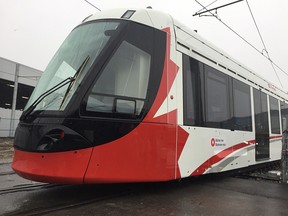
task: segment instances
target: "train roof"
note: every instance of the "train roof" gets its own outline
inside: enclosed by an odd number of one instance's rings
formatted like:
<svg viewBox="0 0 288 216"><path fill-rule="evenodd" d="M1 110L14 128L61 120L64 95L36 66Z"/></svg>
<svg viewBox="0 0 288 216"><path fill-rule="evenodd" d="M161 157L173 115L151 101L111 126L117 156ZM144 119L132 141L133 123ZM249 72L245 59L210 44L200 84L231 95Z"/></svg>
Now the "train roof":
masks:
<svg viewBox="0 0 288 216"><path fill-rule="evenodd" d="M271 95L274 95L282 100L288 101L288 93L271 83L236 60L201 36L193 30L192 30L174 18L170 15L166 13L149 8L143 9L133 9L121 8L98 12L86 18L83 22L86 22L98 19L127 19L162 30L165 28L169 27L174 30L176 37L176 49L190 56L194 57L211 66L217 68L223 72L239 79L258 89L260 89Z"/></svg>

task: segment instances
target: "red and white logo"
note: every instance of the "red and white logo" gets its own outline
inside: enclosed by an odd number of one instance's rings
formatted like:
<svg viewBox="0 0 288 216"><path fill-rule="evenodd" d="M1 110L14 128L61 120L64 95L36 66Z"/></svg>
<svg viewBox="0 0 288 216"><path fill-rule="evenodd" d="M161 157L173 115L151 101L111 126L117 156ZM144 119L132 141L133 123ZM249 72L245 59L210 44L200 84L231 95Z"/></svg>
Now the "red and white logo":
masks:
<svg viewBox="0 0 288 216"><path fill-rule="evenodd" d="M213 137L210 142L211 146L214 147L216 143L215 139Z"/></svg>

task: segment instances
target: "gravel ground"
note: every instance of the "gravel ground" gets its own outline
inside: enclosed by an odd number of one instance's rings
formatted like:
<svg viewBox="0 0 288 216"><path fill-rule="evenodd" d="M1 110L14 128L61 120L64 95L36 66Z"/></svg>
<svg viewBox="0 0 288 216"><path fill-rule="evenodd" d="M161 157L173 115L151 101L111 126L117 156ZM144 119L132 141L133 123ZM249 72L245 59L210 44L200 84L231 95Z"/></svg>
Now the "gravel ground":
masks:
<svg viewBox="0 0 288 216"><path fill-rule="evenodd" d="M13 145L13 141L15 141L11 138L0 138L0 163L5 163L12 162L13 154L14 150Z"/></svg>

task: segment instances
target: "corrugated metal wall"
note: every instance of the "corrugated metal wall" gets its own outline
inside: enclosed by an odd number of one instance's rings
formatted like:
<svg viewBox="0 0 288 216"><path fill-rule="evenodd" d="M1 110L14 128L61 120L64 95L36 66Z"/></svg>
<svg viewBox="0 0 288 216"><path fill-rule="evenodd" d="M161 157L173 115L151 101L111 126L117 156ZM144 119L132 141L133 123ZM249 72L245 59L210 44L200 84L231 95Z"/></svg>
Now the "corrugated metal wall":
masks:
<svg viewBox="0 0 288 216"><path fill-rule="evenodd" d="M32 68L16 62L11 61L7 59L0 57L0 120L0 137L13 137L21 114L25 104L28 100L30 96L31 92L37 83L42 73L42 71ZM14 94L14 99L12 98Z"/></svg>

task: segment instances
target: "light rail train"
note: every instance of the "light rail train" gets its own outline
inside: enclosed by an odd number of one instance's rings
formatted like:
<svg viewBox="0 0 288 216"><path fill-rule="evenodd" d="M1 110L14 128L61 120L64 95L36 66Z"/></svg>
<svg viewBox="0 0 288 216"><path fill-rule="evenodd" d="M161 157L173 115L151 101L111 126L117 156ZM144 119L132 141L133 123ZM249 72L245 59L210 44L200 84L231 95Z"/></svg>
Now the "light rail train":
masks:
<svg viewBox="0 0 288 216"><path fill-rule="evenodd" d="M27 104L23 113L15 135L13 168L17 174L25 178L41 182L74 184L167 181L186 177L227 171L279 160L281 156L282 132L288 126L288 94L270 83L235 60L168 15L151 9L140 9L134 10L119 9L99 12L87 18L70 33L48 65Z"/></svg>

